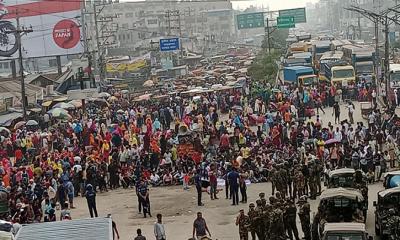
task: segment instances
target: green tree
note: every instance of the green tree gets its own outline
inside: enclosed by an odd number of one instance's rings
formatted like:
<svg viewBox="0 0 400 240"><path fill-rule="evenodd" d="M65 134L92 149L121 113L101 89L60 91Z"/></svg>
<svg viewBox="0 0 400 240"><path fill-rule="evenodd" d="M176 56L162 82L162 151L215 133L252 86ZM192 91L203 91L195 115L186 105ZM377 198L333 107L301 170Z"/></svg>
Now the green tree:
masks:
<svg viewBox="0 0 400 240"><path fill-rule="evenodd" d="M268 82L272 84L274 83L278 69L276 62L279 58L280 57L280 53L276 51L271 51L271 53L268 53L264 51L262 51L256 58L251 65L248 70L249 75L256 81L259 82Z"/></svg>

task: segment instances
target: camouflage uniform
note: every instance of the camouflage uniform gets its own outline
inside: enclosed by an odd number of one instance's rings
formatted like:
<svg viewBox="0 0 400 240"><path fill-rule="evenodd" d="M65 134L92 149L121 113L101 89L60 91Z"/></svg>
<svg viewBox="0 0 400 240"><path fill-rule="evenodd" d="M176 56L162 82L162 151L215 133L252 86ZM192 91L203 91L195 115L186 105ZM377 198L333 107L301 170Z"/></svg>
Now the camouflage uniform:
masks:
<svg viewBox="0 0 400 240"><path fill-rule="evenodd" d="M299 211L298 213L301 223L302 230L304 234L304 239L307 240L311 240L310 221L310 204L307 202L306 197L307 196L302 196L304 197L301 197L298 203L299 205Z"/></svg>
<svg viewBox="0 0 400 240"><path fill-rule="evenodd" d="M304 195L304 189L305 183L304 176L300 170L296 170L295 172L294 181L294 191L293 195L294 198L297 197L299 198Z"/></svg>
<svg viewBox="0 0 400 240"><path fill-rule="evenodd" d="M282 240L286 239L284 228L283 216L283 212L280 208L281 206L279 202L277 202L272 212L271 213L270 224L269 235L270 233L269 239L272 240Z"/></svg>
<svg viewBox="0 0 400 240"><path fill-rule="evenodd" d="M316 169L314 163L311 161L310 160L309 166L309 170L310 174L309 179L310 199L316 200L317 191L316 174Z"/></svg>
<svg viewBox="0 0 400 240"><path fill-rule="evenodd" d="M250 225L250 218L246 215L240 215L239 217L238 215L238 220L239 232L240 240L248 240L248 229Z"/></svg>
<svg viewBox="0 0 400 240"><path fill-rule="evenodd" d="M290 200L288 200L285 209L286 214L285 220L286 218L286 227L285 225L290 240L293 240L293 234L295 238L297 240L299 240L298 230L296 224L296 215L297 209L294 203Z"/></svg>
<svg viewBox="0 0 400 240"><path fill-rule="evenodd" d="M269 177L271 182L272 191L272 195L274 195L276 187L276 177L277 171L276 166L273 166L273 167L269 173Z"/></svg>
<svg viewBox="0 0 400 240"><path fill-rule="evenodd" d="M390 240L398 240L400 237L400 216L397 216L395 215L396 213L394 209L390 209L389 212L390 216L391 215L388 219L387 224L387 229L389 229L391 231L387 238Z"/></svg>
<svg viewBox="0 0 400 240"><path fill-rule="evenodd" d="M255 238L258 225L258 221L259 217L258 218L258 213L255 209L255 207L254 203L250 203L249 206L249 210L248 215L250 222L250 227L249 229L253 240L257 239ZM257 201L261 204L261 201L258 200Z"/></svg>

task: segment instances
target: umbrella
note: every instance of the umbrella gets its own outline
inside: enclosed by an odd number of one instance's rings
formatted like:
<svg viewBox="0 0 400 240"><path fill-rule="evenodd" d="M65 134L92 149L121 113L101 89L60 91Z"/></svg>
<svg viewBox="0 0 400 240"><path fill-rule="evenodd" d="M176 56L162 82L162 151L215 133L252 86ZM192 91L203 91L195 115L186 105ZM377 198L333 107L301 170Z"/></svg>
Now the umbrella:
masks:
<svg viewBox="0 0 400 240"><path fill-rule="evenodd" d="M42 105L44 107L49 107L52 103L52 101L45 101L47 102L43 102Z"/></svg>
<svg viewBox="0 0 400 240"><path fill-rule="evenodd" d="M122 114L126 113L123 111L125 110L120 109L117 111L117 113Z"/></svg>
<svg viewBox="0 0 400 240"><path fill-rule="evenodd" d="M69 99L67 98L69 97L61 97L56 99L52 100L55 102L63 102Z"/></svg>
<svg viewBox="0 0 400 240"><path fill-rule="evenodd" d="M49 114L53 117L58 118L64 118L64 116L67 117L69 115L67 110L66 110L62 108L54 108L47 112Z"/></svg>
<svg viewBox="0 0 400 240"><path fill-rule="evenodd" d="M118 100L118 98L114 96L112 96L109 98L107 99L112 102Z"/></svg>
<svg viewBox="0 0 400 240"><path fill-rule="evenodd" d="M232 107L232 110L241 111L243 111L243 108L240 106L236 105Z"/></svg>
<svg viewBox="0 0 400 240"><path fill-rule="evenodd" d="M93 103L99 106L109 106L109 102L108 104L107 100L100 98L90 98L88 101Z"/></svg>
<svg viewBox="0 0 400 240"><path fill-rule="evenodd" d="M26 123L25 121L21 121L19 122L14 125L14 129L18 129L24 126Z"/></svg>
<svg viewBox="0 0 400 240"><path fill-rule="evenodd" d="M7 132L9 134L12 132L8 129L4 127L0 127L0 133L3 132Z"/></svg>
<svg viewBox="0 0 400 240"><path fill-rule="evenodd" d="M72 110L76 108L75 106L69 103L68 103L61 102L56 104L53 106L53 110L55 108L60 108L65 109Z"/></svg>
<svg viewBox="0 0 400 240"><path fill-rule="evenodd" d="M129 90L122 90L121 93L124 94L128 94L129 92Z"/></svg>
<svg viewBox="0 0 400 240"><path fill-rule="evenodd" d="M144 82L143 85L145 87L150 87L154 86L154 82L152 80L148 80Z"/></svg>
<svg viewBox="0 0 400 240"><path fill-rule="evenodd" d="M335 144L336 143L340 143L340 141L336 139L330 139L326 141L325 144L326 145Z"/></svg>
<svg viewBox="0 0 400 240"><path fill-rule="evenodd" d="M108 93L106 92L102 92L98 94L98 97L103 98L108 98L112 96Z"/></svg>
<svg viewBox="0 0 400 240"><path fill-rule="evenodd" d="M272 92L277 93L281 92L281 90L279 89L274 88L273 90L272 88Z"/></svg>
<svg viewBox="0 0 400 240"><path fill-rule="evenodd" d="M26 126L37 126L38 124L38 122L34 120L30 120L26 122Z"/></svg>
<svg viewBox="0 0 400 240"><path fill-rule="evenodd" d="M76 108L81 108L82 106L82 101L78 100L73 100L67 103L70 104L74 106Z"/></svg>

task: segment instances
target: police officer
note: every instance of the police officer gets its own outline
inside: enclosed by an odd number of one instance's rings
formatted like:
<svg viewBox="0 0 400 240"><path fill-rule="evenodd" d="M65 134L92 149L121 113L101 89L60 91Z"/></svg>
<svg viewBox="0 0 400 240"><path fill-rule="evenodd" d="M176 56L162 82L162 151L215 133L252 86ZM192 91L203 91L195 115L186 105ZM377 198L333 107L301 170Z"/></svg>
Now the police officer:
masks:
<svg viewBox="0 0 400 240"><path fill-rule="evenodd" d="M241 209L239 214L236 219L236 226L239 226L239 232L240 240L248 240L248 229L250 225L250 220L248 216L246 215L245 214L243 209Z"/></svg>
<svg viewBox="0 0 400 240"><path fill-rule="evenodd" d="M299 240L298 230L296 224L296 215L297 209L294 203L291 199L287 199L286 204L285 210L286 214L286 226L285 226L288 233L289 237L290 240L293 240L293 234L295 238L297 240Z"/></svg>
<svg viewBox="0 0 400 240"><path fill-rule="evenodd" d="M299 205L299 210L298 214L301 222L301 225L305 240L311 240L310 220L310 205L307 201L307 197L305 196L301 196L297 204Z"/></svg>
<svg viewBox="0 0 400 240"><path fill-rule="evenodd" d="M389 239L392 240L399 239L400 237L400 216L396 216L396 212L395 209L392 208L388 210L389 216L387 224L388 224L388 229L390 229Z"/></svg>
<svg viewBox="0 0 400 240"><path fill-rule="evenodd" d="M285 239L285 231L283 219L283 212L281 209L281 202L277 201L273 207L273 210L271 214L270 225L269 233L270 233L269 239L272 240L278 240Z"/></svg>
<svg viewBox="0 0 400 240"><path fill-rule="evenodd" d="M257 225L259 217L258 218L258 213L255 209L255 205L254 203L250 203L249 206L249 210L248 215L250 222L250 227L249 229L251 234L252 240L255 240L256 238L256 233ZM261 205L261 202L260 203Z"/></svg>

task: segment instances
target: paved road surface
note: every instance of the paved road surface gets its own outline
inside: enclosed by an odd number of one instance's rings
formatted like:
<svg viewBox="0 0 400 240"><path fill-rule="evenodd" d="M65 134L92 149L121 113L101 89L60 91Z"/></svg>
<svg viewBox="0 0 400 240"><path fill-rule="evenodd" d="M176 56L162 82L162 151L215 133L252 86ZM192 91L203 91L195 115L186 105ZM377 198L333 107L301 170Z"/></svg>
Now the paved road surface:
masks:
<svg viewBox="0 0 400 240"><path fill-rule="evenodd" d="M188 240L191 236L192 230L192 226L197 211L202 211L205 218L208 224L214 239L227 240L239 239L238 229L234 224L236 216L241 208L248 210L248 204L243 204L236 206L230 206L229 200L225 200L224 193L219 194L220 199L211 201L208 195L204 196L205 207L196 207L196 190L192 187L188 192L179 187L163 187L150 189L150 196L153 218L143 219L143 215L138 215L137 204L137 198L133 189L122 189L97 195L97 205L100 216L105 216L110 212L118 227L123 240L133 239L136 233L136 228L141 228L145 236L149 239L154 239L153 229L153 225L155 221L155 216L158 212L163 214L167 233L167 239L180 240ZM374 235L374 209L371 203L376 200L377 192L383 188L380 182L369 187L369 206L367 222L367 228L369 233ZM248 203L255 202L259 192L265 192L268 198L271 193L271 183L263 183L261 184L251 184L248 188ZM89 216L85 199L77 197L75 206L78 208L72 211L72 218L85 218ZM324 125L333 120L332 113L332 108L327 108L325 114L320 114ZM359 103L355 103L356 108L355 117L355 121L363 121L360 115ZM311 201L312 212L312 217L318 206L319 200ZM342 104L341 110L342 114L342 120L347 117L347 111ZM299 219L297 217L299 233L301 230Z"/></svg>

